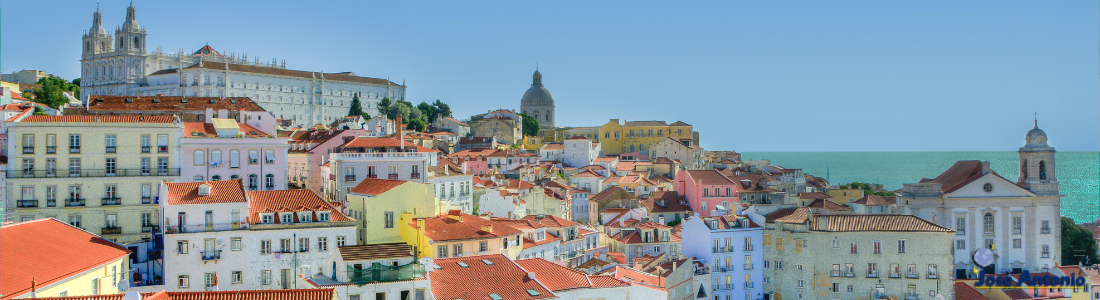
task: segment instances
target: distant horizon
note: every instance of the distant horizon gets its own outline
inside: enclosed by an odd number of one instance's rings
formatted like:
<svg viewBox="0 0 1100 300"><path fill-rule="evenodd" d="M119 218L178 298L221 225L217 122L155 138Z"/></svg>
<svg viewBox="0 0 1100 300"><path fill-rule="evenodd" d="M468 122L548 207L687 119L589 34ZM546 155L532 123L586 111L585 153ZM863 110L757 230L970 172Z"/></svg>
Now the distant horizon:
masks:
<svg viewBox="0 0 1100 300"><path fill-rule="evenodd" d="M705 149L744 152L845 152L1014 151L1032 125L1034 114L1057 150L1089 152L1100 151L1100 19L1098 2L975 1L880 2L876 1L770 3L766 2L710 2L673 5L656 2L562 4L525 2L433 3L326 1L306 4L283 0L262 3L200 0L181 6L171 2L136 0L137 20L148 33L148 50L163 46L167 53L210 46L224 53L247 53L261 61L286 60L288 69L333 73L350 71L360 75L407 83L410 103L446 101L458 120L495 108L516 109L537 65L556 104L556 124L604 124L608 119L682 121L694 126ZM122 24L129 0L0 1L0 72L9 73L23 69L39 69L71 80L80 76L80 33L89 29L97 3L108 31ZM33 11L50 11L50 22L42 22Z"/></svg>

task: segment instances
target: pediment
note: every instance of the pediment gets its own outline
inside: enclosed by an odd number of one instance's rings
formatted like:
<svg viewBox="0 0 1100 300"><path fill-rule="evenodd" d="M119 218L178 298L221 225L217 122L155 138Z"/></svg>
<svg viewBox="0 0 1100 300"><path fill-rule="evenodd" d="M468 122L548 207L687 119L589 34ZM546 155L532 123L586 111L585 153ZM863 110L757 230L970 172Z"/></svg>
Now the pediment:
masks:
<svg viewBox="0 0 1100 300"><path fill-rule="evenodd" d="M1022 188L994 173L990 173L984 175L945 195L944 198L968 198L991 197L1035 197L1036 195L1027 190ZM990 184L991 191L986 192L986 184Z"/></svg>

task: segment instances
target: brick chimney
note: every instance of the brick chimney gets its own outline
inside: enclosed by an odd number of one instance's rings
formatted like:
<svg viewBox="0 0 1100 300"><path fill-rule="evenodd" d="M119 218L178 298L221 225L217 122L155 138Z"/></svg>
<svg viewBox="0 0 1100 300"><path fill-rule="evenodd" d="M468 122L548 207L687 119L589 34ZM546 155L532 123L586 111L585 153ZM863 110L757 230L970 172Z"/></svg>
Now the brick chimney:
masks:
<svg viewBox="0 0 1100 300"><path fill-rule="evenodd" d="M450 210L449 212L448 210L448 215L450 219L461 221L461 211L459 210Z"/></svg>
<svg viewBox="0 0 1100 300"><path fill-rule="evenodd" d="M404 143L403 126L401 126L402 120L402 116L398 115L397 115L395 119L395 132L399 137L399 141L400 141L399 145L401 150L404 150Z"/></svg>
<svg viewBox="0 0 1100 300"><path fill-rule="evenodd" d="M487 224L481 226L480 230L484 232L491 233L493 232L493 225L491 224Z"/></svg>

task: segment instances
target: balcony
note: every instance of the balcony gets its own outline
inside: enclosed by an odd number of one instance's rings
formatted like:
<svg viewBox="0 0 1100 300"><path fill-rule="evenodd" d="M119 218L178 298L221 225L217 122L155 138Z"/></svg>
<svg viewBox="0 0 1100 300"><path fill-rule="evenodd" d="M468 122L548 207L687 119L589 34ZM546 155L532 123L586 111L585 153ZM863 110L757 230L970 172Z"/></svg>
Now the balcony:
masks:
<svg viewBox="0 0 1100 300"><path fill-rule="evenodd" d="M747 263L743 265L744 269L745 270L753 270L754 265L750 263Z"/></svg>
<svg viewBox="0 0 1100 300"><path fill-rule="evenodd" d="M152 204L152 197L147 196L143 196L141 200L141 204Z"/></svg>
<svg viewBox="0 0 1100 300"><path fill-rule="evenodd" d="M210 224L186 225L181 227L177 225L166 228L166 233L169 234L190 233L209 232L215 232L239 230L246 230L248 226L247 223L214 223Z"/></svg>
<svg viewBox="0 0 1100 300"><path fill-rule="evenodd" d="M71 199L66 199L65 203L65 207L82 207L86 206L86 202L85 199L81 198L69 198Z"/></svg>
<svg viewBox="0 0 1100 300"><path fill-rule="evenodd" d="M56 152L56 146L46 146L46 153L49 154L55 154Z"/></svg>
<svg viewBox="0 0 1100 300"><path fill-rule="evenodd" d="M345 181L356 181L356 176L354 175L346 175L345 177Z"/></svg>
<svg viewBox="0 0 1100 300"><path fill-rule="evenodd" d="M149 146L142 146L141 149L141 153L150 153L151 149L151 147Z"/></svg>
<svg viewBox="0 0 1100 300"><path fill-rule="evenodd" d="M349 265L347 271L350 284L362 285L372 283L403 281L425 278L425 271L422 264L412 263L400 266L388 266L375 263L365 269L356 269Z"/></svg>
<svg viewBox="0 0 1100 300"><path fill-rule="evenodd" d="M911 279L919 279L919 274L917 273L907 273L905 277Z"/></svg>
<svg viewBox="0 0 1100 300"><path fill-rule="evenodd" d="M38 200L17 200L16 203L16 207L19 208L31 208L38 207Z"/></svg>
<svg viewBox="0 0 1100 300"><path fill-rule="evenodd" d="M710 268L708 267L700 267L702 268L697 268L695 271L695 275L703 275L710 274Z"/></svg>
<svg viewBox="0 0 1100 300"><path fill-rule="evenodd" d="M11 171L7 173L6 178L55 178L78 177L129 177L152 176L179 176L180 172L180 168L158 168L155 173L148 169L71 169L66 172L58 172L54 170L31 170Z"/></svg>
<svg viewBox="0 0 1100 300"><path fill-rule="evenodd" d="M49 207L56 207L56 199L47 199L46 202L46 206Z"/></svg>
<svg viewBox="0 0 1100 300"><path fill-rule="evenodd" d="M81 151L80 147L70 147L69 152L71 154L79 154Z"/></svg>
<svg viewBox="0 0 1100 300"><path fill-rule="evenodd" d="M248 161L248 165L249 164L255 165L253 164L258 164L258 159L249 159Z"/></svg>
<svg viewBox="0 0 1100 300"><path fill-rule="evenodd" d="M367 178L373 179L377 179L377 174L369 174L368 173Z"/></svg>
<svg viewBox="0 0 1100 300"><path fill-rule="evenodd" d="M419 179L420 177L420 173L411 173L410 176L411 179Z"/></svg>
<svg viewBox="0 0 1100 300"><path fill-rule="evenodd" d="M889 278L900 278L901 276L901 274L899 273L890 273L889 276Z"/></svg>
<svg viewBox="0 0 1100 300"><path fill-rule="evenodd" d="M160 145L162 146L158 146L158 153L168 153L168 146L166 145Z"/></svg>
<svg viewBox="0 0 1100 300"><path fill-rule="evenodd" d="M878 278L879 276L879 271L877 270L869 270L867 274L867 278Z"/></svg>
<svg viewBox="0 0 1100 300"><path fill-rule="evenodd" d="M853 278L855 277L855 273L850 271L848 272L844 272L843 276L849 278Z"/></svg>
<svg viewBox="0 0 1100 300"><path fill-rule="evenodd" d="M117 151L117 147L115 146L107 146L105 150L106 153L116 153Z"/></svg>
<svg viewBox="0 0 1100 300"><path fill-rule="evenodd" d="M142 228L142 232L144 233L155 232L159 232L159 226L144 225Z"/></svg>
<svg viewBox="0 0 1100 300"><path fill-rule="evenodd" d="M919 300L920 295L917 293L906 293L904 297L905 300Z"/></svg>
<svg viewBox="0 0 1100 300"><path fill-rule="evenodd" d="M939 278L938 273L928 273L927 275L927 279L937 279Z"/></svg>
<svg viewBox="0 0 1100 300"><path fill-rule="evenodd" d="M842 272L838 270L832 270L830 274L831 277L841 277Z"/></svg>
<svg viewBox="0 0 1100 300"><path fill-rule="evenodd" d="M744 251L753 251L753 245L751 244L746 244L748 245L744 245L743 250Z"/></svg>
<svg viewBox="0 0 1100 300"><path fill-rule="evenodd" d="M395 180L399 178L398 175L399 174L389 174L388 177L388 179Z"/></svg>
<svg viewBox="0 0 1100 300"><path fill-rule="evenodd" d="M201 256L201 258L204 262L205 264L205 261L210 261L214 260L215 261L219 259L220 259L220 254L222 250L216 250L214 251L202 251L200 252Z"/></svg>
<svg viewBox="0 0 1100 300"><path fill-rule="evenodd" d="M34 147L32 146L24 146L22 152L24 154L34 154Z"/></svg>
<svg viewBox="0 0 1100 300"><path fill-rule="evenodd" d="M744 284L744 288L749 289L753 288L754 286L753 282L745 282Z"/></svg>
<svg viewBox="0 0 1100 300"><path fill-rule="evenodd" d="M1051 233L1051 229L1049 228L1041 228L1040 233L1043 234L1049 234Z"/></svg>
<svg viewBox="0 0 1100 300"><path fill-rule="evenodd" d="M121 227L115 226L110 226L106 227L103 227L101 233L102 235L121 234L122 232Z"/></svg>
<svg viewBox="0 0 1100 300"><path fill-rule="evenodd" d="M101 205L106 206L117 205L121 205L121 198L115 197L103 197L102 200Z"/></svg>
<svg viewBox="0 0 1100 300"><path fill-rule="evenodd" d="M248 189L251 190L258 190L258 186L254 184L250 184L249 186L248 184Z"/></svg>

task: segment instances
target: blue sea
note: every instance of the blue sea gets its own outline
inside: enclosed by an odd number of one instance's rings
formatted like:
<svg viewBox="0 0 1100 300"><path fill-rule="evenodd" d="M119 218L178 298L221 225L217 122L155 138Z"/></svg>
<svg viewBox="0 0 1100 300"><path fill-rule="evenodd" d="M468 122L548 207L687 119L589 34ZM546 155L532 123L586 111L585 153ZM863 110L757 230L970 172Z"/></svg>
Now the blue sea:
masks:
<svg viewBox="0 0 1100 300"><path fill-rule="evenodd" d="M791 168L801 168L807 174L826 178L833 186L855 181L882 184L890 191L902 188L902 184L919 182L923 178L934 178L960 160L975 160L990 161L993 170L1014 183L1018 176L1018 154L1014 152L744 152L741 160L754 160L769 159L771 164ZM1100 152L1057 152L1056 157L1056 168L1061 194L1065 195L1061 205L1062 215L1073 219L1079 223L1097 220L1100 216Z"/></svg>

